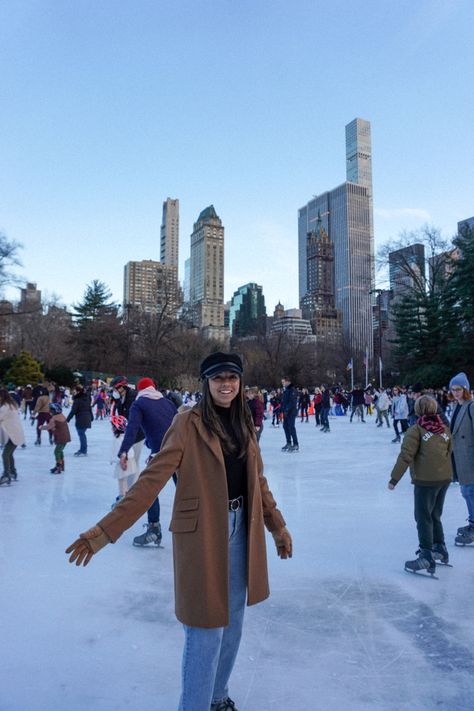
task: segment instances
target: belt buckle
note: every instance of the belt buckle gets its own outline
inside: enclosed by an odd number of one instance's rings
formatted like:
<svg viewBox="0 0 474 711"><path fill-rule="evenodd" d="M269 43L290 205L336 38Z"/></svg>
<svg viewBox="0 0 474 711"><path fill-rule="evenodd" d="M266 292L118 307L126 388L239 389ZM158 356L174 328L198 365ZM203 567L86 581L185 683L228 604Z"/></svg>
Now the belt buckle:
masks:
<svg viewBox="0 0 474 711"><path fill-rule="evenodd" d="M237 498L229 501L229 508L230 510L235 512L236 511L241 507L241 504L240 497Z"/></svg>

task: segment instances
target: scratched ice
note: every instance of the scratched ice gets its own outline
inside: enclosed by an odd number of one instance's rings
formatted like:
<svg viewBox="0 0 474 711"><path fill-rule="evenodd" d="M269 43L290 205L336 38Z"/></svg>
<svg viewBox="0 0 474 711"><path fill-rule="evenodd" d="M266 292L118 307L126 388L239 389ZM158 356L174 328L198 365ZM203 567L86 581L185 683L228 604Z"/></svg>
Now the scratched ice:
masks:
<svg viewBox="0 0 474 711"><path fill-rule="evenodd" d="M230 689L240 711L358 710L389 711L466 711L473 708L474 628L472 600L474 548L454 548L453 535L467 515L457 484L449 489L443 518L453 567L438 570L439 581L403 572L403 561L414 556L417 545L412 509L412 489L407 475L393 493L385 487L398 448L389 430L376 428L373 421L351 424L344 418L333 418L331 435L321 434L312 423L298 423L300 453L282 454L283 433L266 422L261 442L268 480L294 538L294 559L278 561L268 540L272 595L264 604L248 609L243 641ZM110 435L108 422L98 422L90 430L88 459L73 459L74 442L67 448L65 476L50 476L53 457L51 446L33 447L33 428L26 426L28 447L16 453L20 481L0 490L0 632L2 655L0 678L0 710L5 711L121 711L144 708L175 711L179 694L182 631L173 614L171 538L167 530L174 487L171 483L162 496L163 549L136 549L130 544L144 521L140 521L115 544L102 551L86 570L67 565L64 547L108 510L117 493L109 462Z"/></svg>

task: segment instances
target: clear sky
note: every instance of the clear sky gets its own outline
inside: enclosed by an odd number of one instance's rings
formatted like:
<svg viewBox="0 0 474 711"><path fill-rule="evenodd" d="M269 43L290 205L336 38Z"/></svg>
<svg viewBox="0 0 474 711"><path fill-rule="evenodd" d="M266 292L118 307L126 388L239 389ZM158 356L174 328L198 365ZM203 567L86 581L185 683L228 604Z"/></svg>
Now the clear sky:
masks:
<svg viewBox="0 0 474 711"><path fill-rule="evenodd" d="M345 181L345 125L357 116L371 121L376 245L427 222L441 228L445 236L453 236L458 220L474 215L474 42L474 4L473 0L169 0L1 0L0 7L0 230L23 245L21 275L68 304L81 299L86 285L95 277L107 283L119 303L123 296L123 267L128 260L159 259L159 237L163 199L180 198L180 263L189 256L189 237L200 210L213 203L225 227L225 299L230 299L235 288L252 280L262 285L269 311L279 299L288 308L297 306L297 210L314 196Z"/></svg>

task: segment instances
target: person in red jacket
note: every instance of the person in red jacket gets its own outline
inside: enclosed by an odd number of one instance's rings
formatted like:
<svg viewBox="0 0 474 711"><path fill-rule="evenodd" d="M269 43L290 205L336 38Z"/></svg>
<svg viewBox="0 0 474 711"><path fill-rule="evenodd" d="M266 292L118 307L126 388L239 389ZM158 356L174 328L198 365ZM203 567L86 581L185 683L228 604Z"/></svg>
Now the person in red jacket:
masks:
<svg viewBox="0 0 474 711"><path fill-rule="evenodd" d="M257 442L259 442L263 429L264 417L264 402L263 395L258 387L252 387L247 392L247 403L251 412L257 438Z"/></svg>

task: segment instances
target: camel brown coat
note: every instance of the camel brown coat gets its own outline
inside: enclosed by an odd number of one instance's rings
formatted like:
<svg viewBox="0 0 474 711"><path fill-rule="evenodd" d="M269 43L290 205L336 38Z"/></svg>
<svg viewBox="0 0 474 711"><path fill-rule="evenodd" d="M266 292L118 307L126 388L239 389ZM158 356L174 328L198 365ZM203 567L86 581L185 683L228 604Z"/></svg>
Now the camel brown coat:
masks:
<svg viewBox="0 0 474 711"><path fill-rule="evenodd" d="M175 589L175 608L177 618L186 625L209 628L227 626L229 622L228 555L228 497L225 464L219 439L205 430L198 407L177 415L163 440L162 447L121 502L98 523L113 542L146 511L175 471L178 476L170 530L173 534ZM285 524L263 474L263 465L256 440L252 438L247 455L248 532L247 579L248 592L247 604L252 605L268 598L269 592L264 525L271 532L280 530Z"/></svg>

